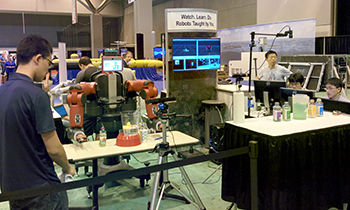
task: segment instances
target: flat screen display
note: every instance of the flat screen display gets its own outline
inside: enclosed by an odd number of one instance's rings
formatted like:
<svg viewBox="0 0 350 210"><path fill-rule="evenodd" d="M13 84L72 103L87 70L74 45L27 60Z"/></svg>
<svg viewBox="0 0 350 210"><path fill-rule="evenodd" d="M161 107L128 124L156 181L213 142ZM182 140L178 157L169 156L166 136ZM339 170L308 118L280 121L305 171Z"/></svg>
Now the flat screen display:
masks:
<svg viewBox="0 0 350 210"><path fill-rule="evenodd" d="M282 103L282 106L285 101L289 101L291 105L292 103L293 102L289 99L293 96L291 95L299 94L303 94L308 95L310 99L314 99L315 98L315 94L314 91L307 90L303 90L288 88L282 88L282 87L280 88L281 94L281 105Z"/></svg>
<svg viewBox="0 0 350 210"><path fill-rule="evenodd" d="M58 106L54 107L54 108L59 115L61 115L61 117L67 116L68 115L65 109L64 105L62 105Z"/></svg>
<svg viewBox="0 0 350 210"><path fill-rule="evenodd" d="M272 110L273 105L274 107L274 102L280 102L281 100L281 94L280 89L287 86L285 81L273 81L259 80L255 80L254 83L254 92L256 100L256 102L259 102L264 103L264 92L268 92L268 96L269 106L271 109Z"/></svg>
<svg viewBox="0 0 350 210"><path fill-rule="evenodd" d="M122 71L123 69L123 58L120 56L103 56L102 59L102 70L103 72L107 72Z"/></svg>
<svg viewBox="0 0 350 210"><path fill-rule="evenodd" d="M173 71L184 71L203 70L207 70L220 69L220 38L174 38L172 43L173 55L172 60L173 58Z"/></svg>
<svg viewBox="0 0 350 210"><path fill-rule="evenodd" d="M154 51L154 58L162 58L162 48L160 47L155 47L153 53ZM163 57L165 57L165 48L164 50Z"/></svg>

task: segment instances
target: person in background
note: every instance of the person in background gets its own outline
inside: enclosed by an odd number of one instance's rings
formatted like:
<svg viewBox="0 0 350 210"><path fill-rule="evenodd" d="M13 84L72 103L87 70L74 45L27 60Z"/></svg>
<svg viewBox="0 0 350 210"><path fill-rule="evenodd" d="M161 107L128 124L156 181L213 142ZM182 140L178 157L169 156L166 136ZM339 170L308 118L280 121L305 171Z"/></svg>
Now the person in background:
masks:
<svg viewBox="0 0 350 210"><path fill-rule="evenodd" d="M345 102L350 102L350 100L342 96L341 97L342 88L345 86L339 78L331 78L327 80L326 87L327 96L323 98L328 99Z"/></svg>
<svg viewBox="0 0 350 210"><path fill-rule="evenodd" d="M125 81L128 80L136 80L135 72L131 69L126 67L124 67L122 71L119 72L122 74L123 78L123 84L125 84Z"/></svg>
<svg viewBox="0 0 350 210"><path fill-rule="evenodd" d="M5 63L5 69L7 76L7 81L8 81L10 74L11 74L16 71L16 64L13 60L11 55L9 55L7 61Z"/></svg>
<svg viewBox="0 0 350 210"><path fill-rule="evenodd" d="M84 56L80 58L78 62L79 67L81 70L77 75L75 83L86 82L91 82L92 80L91 76L96 72L101 71L101 70L93 65L91 60L89 57L85 56Z"/></svg>
<svg viewBox="0 0 350 210"><path fill-rule="evenodd" d="M6 51L3 51L0 56L0 68L1 74L3 78L2 77L2 82L5 82L6 81L5 74L5 69L6 55Z"/></svg>
<svg viewBox="0 0 350 210"><path fill-rule="evenodd" d="M127 51L127 52L123 54L123 66L129 68L129 63L133 57L133 53L131 51Z"/></svg>
<svg viewBox="0 0 350 210"><path fill-rule="evenodd" d="M284 81L293 73L286 68L282 66L277 64L277 54L275 51L269 50L265 55L266 60L268 64L268 67L266 67L260 70L256 78L258 80L271 80Z"/></svg>
<svg viewBox="0 0 350 210"><path fill-rule="evenodd" d="M74 176L76 170L69 163L64 149L57 135L52 113L49 97L45 91L35 85L33 82L41 82L45 76L51 63L52 46L47 40L39 36L31 35L22 39L17 47L17 58L18 66L16 72L12 73L8 81L0 87L0 155L0 185L2 193L53 185L60 183L54 168L53 161L62 167L62 171L67 174ZM68 199L66 190L45 195L9 201L10 209L68 209Z"/></svg>
<svg viewBox="0 0 350 210"><path fill-rule="evenodd" d="M91 60L88 56L83 56L83 57L79 59L78 64L81 69L81 70L77 75L75 83L86 82L90 82L94 81L94 78L92 78L92 75L98 73L96 72L101 72L101 70L93 65ZM88 114L84 114L83 126L85 135L87 136L92 135L94 132L96 137L95 140L99 140L99 132L101 128L100 118L98 117L89 116ZM87 96L87 99L91 101L96 100L96 96L91 94Z"/></svg>
<svg viewBox="0 0 350 210"><path fill-rule="evenodd" d="M294 89L303 90L305 90L305 88L303 88L304 82L304 76L302 74L298 73L293 73L295 74L290 75L288 79L288 86L289 86Z"/></svg>

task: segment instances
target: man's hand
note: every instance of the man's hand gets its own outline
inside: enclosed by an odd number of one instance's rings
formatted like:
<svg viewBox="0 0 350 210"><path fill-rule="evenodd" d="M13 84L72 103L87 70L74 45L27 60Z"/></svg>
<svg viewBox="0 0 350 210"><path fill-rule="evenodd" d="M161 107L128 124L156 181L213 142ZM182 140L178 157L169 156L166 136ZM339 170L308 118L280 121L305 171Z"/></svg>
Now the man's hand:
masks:
<svg viewBox="0 0 350 210"><path fill-rule="evenodd" d="M62 169L63 172L67 174L69 174L73 176L74 176L76 172L74 167L70 165L71 166L67 169L69 170L66 170Z"/></svg>
<svg viewBox="0 0 350 210"><path fill-rule="evenodd" d="M43 82L44 90L47 90L48 85L46 81Z"/></svg>

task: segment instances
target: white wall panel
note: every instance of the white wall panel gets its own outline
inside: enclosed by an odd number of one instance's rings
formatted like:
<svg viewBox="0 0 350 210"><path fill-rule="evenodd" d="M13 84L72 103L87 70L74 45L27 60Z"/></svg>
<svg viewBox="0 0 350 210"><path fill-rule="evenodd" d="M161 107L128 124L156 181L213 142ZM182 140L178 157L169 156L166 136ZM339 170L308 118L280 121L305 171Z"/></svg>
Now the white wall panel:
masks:
<svg viewBox="0 0 350 210"><path fill-rule="evenodd" d="M312 18L316 18L316 36L332 35L331 27L332 21L332 0L257 0L257 24L261 24L274 22L294 20L301 19Z"/></svg>

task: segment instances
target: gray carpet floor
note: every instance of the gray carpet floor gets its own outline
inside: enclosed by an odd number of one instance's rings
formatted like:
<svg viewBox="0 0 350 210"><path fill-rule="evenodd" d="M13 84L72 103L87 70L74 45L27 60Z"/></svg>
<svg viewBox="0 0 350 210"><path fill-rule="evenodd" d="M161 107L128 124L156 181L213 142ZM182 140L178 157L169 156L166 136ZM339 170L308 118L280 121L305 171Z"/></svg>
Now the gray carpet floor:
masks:
<svg viewBox="0 0 350 210"><path fill-rule="evenodd" d="M135 178L121 180L111 183L107 183L103 186L99 188L99 209L104 210L113 210L117 209L126 210L146 210L151 196L151 190L156 173L153 173L149 182L149 186L140 187L139 179ZM204 162L183 167L187 173L206 209L226 209L232 204L221 199L221 167L213 162ZM88 199L88 194L85 187L67 191L68 193L70 207L86 207L92 205L92 199ZM132 154L129 164L136 168L144 167L143 162L148 161L153 165L157 164L158 160L158 153L153 153L144 152L140 153ZM188 210L197 209L194 205L170 198L166 198L160 202L159 210ZM188 197L192 199L192 194L188 187L183 180L181 172L178 168L169 170L169 181L173 184L183 193ZM74 180L89 179L85 174L84 167L80 167L78 172L79 176L74 178ZM9 209L8 202L0 202L0 209L5 210ZM194 149L201 150L205 153L208 152L199 145ZM174 189L168 192L179 196L180 194ZM168 156L169 162L174 160L171 156ZM56 170L59 173L61 169L57 165ZM179 148L179 150L186 150L189 148ZM207 181L206 179L214 172L215 172ZM91 166L88 171L92 171Z"/></svg>

